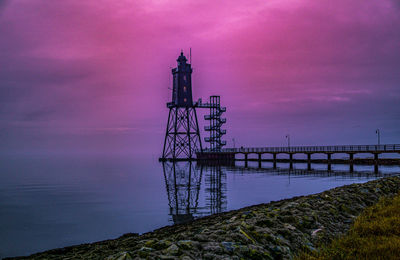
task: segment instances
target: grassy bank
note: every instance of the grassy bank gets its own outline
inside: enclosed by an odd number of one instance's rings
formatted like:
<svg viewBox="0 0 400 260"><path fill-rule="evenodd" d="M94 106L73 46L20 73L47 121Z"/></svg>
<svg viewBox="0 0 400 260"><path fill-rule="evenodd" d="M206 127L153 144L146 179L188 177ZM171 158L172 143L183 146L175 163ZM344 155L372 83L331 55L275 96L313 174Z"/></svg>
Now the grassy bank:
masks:
<svg viewBox="0 0 400 260"><path fill-rule="evenodd" d="M393 198L383 198L375 205L366 209L355 221L347 234L332 241L331 245L322 247L319 252L315 252L304 253L296 259L298 260L307 259L400 259L400 193Z"/></svg>

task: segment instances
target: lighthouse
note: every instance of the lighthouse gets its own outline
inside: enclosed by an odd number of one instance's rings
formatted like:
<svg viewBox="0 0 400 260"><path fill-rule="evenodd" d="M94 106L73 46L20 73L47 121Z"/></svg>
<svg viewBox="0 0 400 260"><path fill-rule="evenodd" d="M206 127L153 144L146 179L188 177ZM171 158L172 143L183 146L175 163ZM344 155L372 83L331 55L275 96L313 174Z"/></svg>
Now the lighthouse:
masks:
<svg viewBox="0 0 400 260"><path fill-rule="evenodd" d="M197 151L202 150L202 146L200 137L200 133L195 104L194 106L192 95L192 85L191 81L192 69L182 51L177 60L177 68L172 69L173 81L172 101L167 103L167 107L169 111L162 156L160 159L165 160L194 159Z"/></svg>
<svg viewBox="0 0 400 260"><path fill-rule="evenodd" d="M174 106L181 107L193 107L191 76L192 72L191 64L187 63L187 60L181 51L181 55L177 58L177 68L172 69L173 79L173 85L172 102Z"/></svg>

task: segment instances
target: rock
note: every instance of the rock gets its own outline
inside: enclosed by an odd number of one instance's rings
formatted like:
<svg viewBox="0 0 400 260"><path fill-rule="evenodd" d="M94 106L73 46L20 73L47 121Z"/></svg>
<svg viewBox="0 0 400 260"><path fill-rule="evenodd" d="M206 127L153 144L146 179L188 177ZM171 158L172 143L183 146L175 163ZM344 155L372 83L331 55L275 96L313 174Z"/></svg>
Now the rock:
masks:
<svg viewBox="0 0 400 260"><path fill-rule="evenodd" d="M237 245L233 242L221 242L221 246L225 249L226 252L230 253L234 251L234 246Z"/></svg>
<svg viewBox="0 0 400 260"><path fill-rule="evenodd" d="M206 253L203 255L203 259L208 259L212 260L217 258L217 256L215 254L207 252L208 253Z"/></svg>
<svg viewBox="0 0 400 260"><path fill-rule="evenodd" d="M237 252L242 255L247 255L250 251L250 250L247 246L241 245L235 248L235 252Z"/></svg>
<svg viewBox="0 0 400 260"><path fill-rule="evenodd" d="M165 253L169 255L179 255L180 251L178 246L176 244L172 244L172 245L168 247L168 248L164 250L164 254Z"/></svg>
<svg viewBox="0 0 400 260"><path fill-rule="evenodd" d="M179 242L177 243L180 248L184 249L189 250L193 248L193 241L189 240L179 240L181 241L177 241Z"/></svg>
<svg viewBox="0 0 400 260"><path fill-rule="evenodd" d="M204 245L203 246L203 251L207 252L211 252L215 254L220 254L224 251L223 250L220 246L219 243L215 242L209 242Z"/></svg>
<svg viewBox="0 0 400 260"><path fill-rule="evenodd" d="M105 259L110 260L128 260L133 259L131 255L127 252L122 252L108 257Z"/></svg>
<svg viewBox="0 0 400 260"><path fill-rule="evenodd" d="M228 220L227 219L227 223L234 223L236 221L237 217L238 216L235 216L233 217Z"/></svg>
<svg viewBox="0 0 400 260"><path fill-rule="evenodd" d="M157 241L152 239L147 241L146 241L144 245L147 247L153 248L153 247L156 243Z"/></svg>
<svg viewBox="0 0 400 260"><path fill-rule="evenodd" d="M144 258L148 256L151 251L153 251L153 249L148 247L143 247L139 249L138 254L140 257Z"/></svg>
<svg viewBox="0 0 400 260"><path fill-rule="evenodd" d="M284 222L284 227L289 230L292 231L296 230L296 227L292 226L291 224L285 223Z"/></svg>
<svg viewBox="0 0 400 260"><path fill-rule="evenodd" d="M280 258L285 255L288 256L290 256L291 252L290 248L286 246L274 246L272 249L273 254L274 258Z"/></svg>
<svg viewBox="0 0 400 260"><path fill-rule="evenodd" d="M207 235L203 234L196 234L193 238L193 240L197 241L204 242L208 241L208 239Z"/></svg>
<svg viewBox="0 0 400 260"><path fill-rule="evenodd" d="M317 235L319 231L320 232L324 229L321 228L319 228L317 229L313 231L312 231L311 235L314 239Z"/></svg>
<svg viewBox="0 0 400 260"><path fill-rule="evenodd" d="M256 222L257 227L258 226L265 227L273 227L274 225L274 221L272 219L266 218L264 219L263 219L259 221Z"/></svg>
<svg viewBox="0 0 400 260"><path fill-rule="evenodd" d="M169 247L170 245L171 247L172 242L168 240L163 240L165 239L161 240L160 240L155 244L153 246L154 249L159 250L165 249Z"/></svg>

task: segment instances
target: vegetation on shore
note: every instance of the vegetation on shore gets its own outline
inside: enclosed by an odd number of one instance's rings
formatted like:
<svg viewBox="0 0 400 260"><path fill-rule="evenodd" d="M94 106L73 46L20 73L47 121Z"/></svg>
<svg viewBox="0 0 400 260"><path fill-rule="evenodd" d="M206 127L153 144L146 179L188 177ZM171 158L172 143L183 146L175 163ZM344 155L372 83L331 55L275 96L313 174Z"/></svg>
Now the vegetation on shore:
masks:
<svg viewBox="0 0 400 260"><path fill-rule="evenodd" d="M297 258L298 260L309 259L400 259L400 193L393 198L386 197L381 199L378 203L368 208L357 218L347 234L338 238L333 240L329 245L321 247L320 251L304 252Z"/></svg>

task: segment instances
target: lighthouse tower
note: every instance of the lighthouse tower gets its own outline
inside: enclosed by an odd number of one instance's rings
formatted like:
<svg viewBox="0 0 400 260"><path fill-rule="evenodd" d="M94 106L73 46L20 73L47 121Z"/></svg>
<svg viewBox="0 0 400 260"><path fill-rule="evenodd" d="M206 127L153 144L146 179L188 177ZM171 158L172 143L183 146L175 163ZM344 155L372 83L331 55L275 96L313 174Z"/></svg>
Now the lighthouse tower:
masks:
<svg viewBox="0 0 400 260"><path fill-rule="evenodd" d="M169 113L163 149L162 159L192 159L195 157L196 151L202 149L200 134L195 106L193 103L191 77L192 71L191 64L187 63L188 62L182 51L177 60L177 68L172 69L173 79L173 86L172 101L168 103Z"/></svg>

